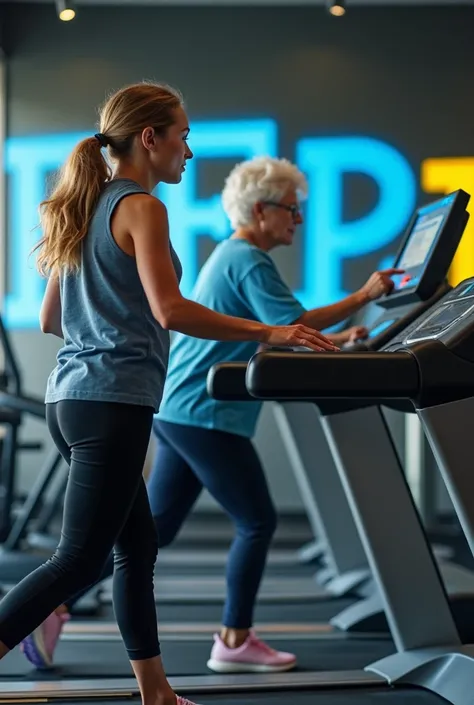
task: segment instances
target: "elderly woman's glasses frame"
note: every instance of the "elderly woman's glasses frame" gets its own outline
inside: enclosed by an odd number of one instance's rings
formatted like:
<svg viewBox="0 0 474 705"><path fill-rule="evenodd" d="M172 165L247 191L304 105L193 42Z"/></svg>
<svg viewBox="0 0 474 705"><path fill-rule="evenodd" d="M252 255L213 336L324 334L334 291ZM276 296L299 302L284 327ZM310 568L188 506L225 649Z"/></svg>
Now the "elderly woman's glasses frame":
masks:
<svg viewBox="0 0 474 705"><path fill-rule="evenodd" d="M295 223L301 214L300 206L293 204L285 204L273 201L264 201L262 205L267 205L284 209L291 213L292 217Z"/></svg>

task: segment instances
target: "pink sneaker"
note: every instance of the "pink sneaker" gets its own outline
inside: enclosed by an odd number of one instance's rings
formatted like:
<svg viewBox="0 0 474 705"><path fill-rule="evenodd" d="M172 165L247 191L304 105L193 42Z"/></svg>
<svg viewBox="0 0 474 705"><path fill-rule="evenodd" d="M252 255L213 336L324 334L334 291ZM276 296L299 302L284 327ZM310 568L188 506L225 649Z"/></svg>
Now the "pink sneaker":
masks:
<svg viewBox="0 0 474 705"><path fill-rule="evenodd" d="M216 672L223 673L252 672L278 672L290 670L296 666L296 656L290 653L276 651L257 638L252 630L247 639L240 647L233 649L226 646L218 634L214 634L214 643L209 660L207 664L208 668Z"/></svg>
<svg viewBox="0 0 474 705"><path fill-rule="evenodd" d="M68 613L64 613L58 614L54 611L43 623L21 642L20 648L28 660L38 669L50 669L53 665L53 655L64 625L68 621L70 617Z"/></svg>
<svg viewBox="0 0 474 705"><path fill-rule="evenodd" d="M196 704L180 696L176 695L176 697L177 705L194 705Z"/></svg>

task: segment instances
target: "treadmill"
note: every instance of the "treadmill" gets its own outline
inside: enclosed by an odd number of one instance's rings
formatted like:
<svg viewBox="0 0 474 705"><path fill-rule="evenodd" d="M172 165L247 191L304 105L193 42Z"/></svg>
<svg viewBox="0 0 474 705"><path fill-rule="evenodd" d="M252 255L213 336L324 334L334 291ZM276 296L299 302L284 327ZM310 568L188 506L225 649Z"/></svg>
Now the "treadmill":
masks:
<svg viewBox="0 0 474 705"><path fill-rule="evenodd" d="M348 605L330 619L330 624L339 631L361 633L389 632L389 628L380 595L374 582L363 545L359 537L336 467L337 460L334 456L334 443L347 447L346 436L353 441L353 435L348 417L335 440L330 431L330 419L322 423L322 444L318 444L318 459L321 452L327 455L321 465L309 472L308 464L313 457L309 442L315 430L320 432L321 420L320 412L314 404L305 404L303 419L300 402L295 416L289 403L278 405L282 417L290 416L293 432L287 428L287 438L294 446L294 457L299 451L297 440L302 440L307 462L298 469L307 484L306 503L320 506L327 543L339 566L352 564L352 569L332 579L327 586L334 596L354 594L360 599ZM371 328L368 341L355 347L362 349L377 349L393 339L399 332L436 303L450 288L443 280L463 232L468 217L465 211L469 198L465 192L459 191L415 211L395 264L406 271L383 303L384 311ZM452 607L463 641L474 641L474 573L442 559L440 564ZM245 363L225 363L212 369L209 376L209 393L218 398L249 399L244 382ZM376 422L358 433L360 441L372 444L374 435L384 439L383 452L371 454L371 465L374 473L381 462L389 462L403 471L383 414L379 409ZM355 470L367 460L362 457L358 442L343 459Z"/></svg>
<svg viewBox="0 0 474 705"><path fill-rule="evenodd" d="M273 405L274 418L288 453L290 462L313 532L319 538L301 550L300 557L304 562L318 558L325 567L315 574L315 580L334 596L370 594L370 571L336 471L330 448L318 423L318 411L315 405L300 403L277 403ZM369 329L369 338L357 344L349 349L377 350L442 296L447 289L446 276L467 223L468 215L465 211L470 198L462 189L417 209L410 220L393 265L406 270L406 274L394 277L395 287L391 293L378 301L376 308L382 312L373 320L373 307L366 307L361 323ZM338 623L338 627L351 630L384 628L381 623L363 623L345 614ZM318 449L317 466L313 457L316 444Z"/></svg>
<svg viewBox="0 0 474 705"><path fill-rule="evenodd" d="M373 574L377 583L397 653L367 666L366 670L381 675L394 685L404 683L426 688L456 705L472 703L472 684L474 680L474 645L463 645L453 617L439 567L435 560L403 473L389 460L374 469L371 457L386 450L387 436L371 432L381 419L380 403L404 410L408 399L421 420L467 540L474 556L474 482L467 453L472 435L471 423L474 400L474 277L464 281L382 347L382 352L313 353L305 352L270 352L256 354L249 364L246 377L249 392L260 399L305 399L318 403L336 461L338 472ZM360 450L362 463L356 468L345 460L354 447ZM343 446L339 442L339 429L351 428L351 437L345 434ZM414 586L414 591L406 591L407 577Z"/></svg>
<svg viewBox="0 0 474 705"><path fill-rule="evenodd" d="M383 454L372 453L370 460L374 473L381 462L389 462L403 470L383 412L379 408L371 425L358 430L358 444L348 453L334 448L345 449L355 440L352 424L357 424L357 413L347 416L342 427L332 428L333 418L323 415L321 419L322 429L332 460L311 474L311 480L320 490L318 501L324 516L330 522L327 533L333 556L346 555L350 552L359 562L358 571L340 576L335 581L362 580L366 594L365 598L348 607L331 619L332 626L345 631L385 631L388 627L379 591L370 588L373 581L362 544L353 522L349 519L350 511L336 468L337 463L343 462L355 472L364 463L368 462L361 451L362 444L378 441L383 445ZM433 285L431 263L441 272L441 266L449 267L451 259L443 261L444 245L441 240L443 226L449 230L451 210L456 200L454 193L419 210L416 218L412 222L394 265L406 270L406 274L396 277L394 290L379 302L384 311L371 326L368 339L346 349L355 351L382 349L400 333L400 326L408 324L430 307L425 304L418 306L414 303L418 297L423 300ZM440 558L439 563L450 599L451 605L463 642L474 641L474 572ZM405 405L402 411L413 412L413 407ZM324 485L325 479L331 483L330 491ZM312 404L313 415L320 413ZM439 299L439 288L435 300ZM467 205L464 193L462 199Z"/></svg>
<svg viewBox="0 0 474 705"><path fill-rule="evenodd" d="M367 665L363 670L343 673L297 673L171 678L170 682L178 693L205 705L219 699L237 705L272 705L294 699L300 705L365 705L381 701L387 705L441 705L447 701L455 705L471 704L474 673L474 646L462 645L453 619L442 580L403 474L389 464L382 464L372 476L370 485L346 474L341 464L337 468L381 594L397 652ZM370 423L381 401L403 406L407 398L413 400L443 470L443 475L469 541L474 551L474 502L467 462L459 451L459 441L466 445L469 409L474 405L474 278L449 293L387 348L388 352L311 353L271 351L257 354L248 365L247 380L249 391L260 399L302 399L319 404L327 414L330 407L343 423L349 408L360 407L362 425ZM5 682L0 685L0 697L3 702L102 700L122 705L139 694L135 679L118 679L105 681ZM404 590L407 576L415 578L416 593ZM365 454L370 457L373 447L365 446ZM357 471L370 475L365 465Z"/></svg>

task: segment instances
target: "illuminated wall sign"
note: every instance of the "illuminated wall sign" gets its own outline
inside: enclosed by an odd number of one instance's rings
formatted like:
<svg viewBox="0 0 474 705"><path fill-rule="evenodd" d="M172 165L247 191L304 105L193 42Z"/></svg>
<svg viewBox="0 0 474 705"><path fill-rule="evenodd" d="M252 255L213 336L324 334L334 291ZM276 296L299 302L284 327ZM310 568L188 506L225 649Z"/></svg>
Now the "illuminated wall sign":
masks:
<svg viewBox="0 0 474 705"><path fill-rule="evenodd" d="M462 157L460 158L439 158L427 159L422 163L421 174L421 184L424 191L437 194L445 192L447 193L462 188L474 197L474 157ZM471 215L452 265L450 273L450 284L456 285L467 277L473 276L474 272L474 217ZM472 201L468 210L472 211Z"/></svg>
<svg viewBox="0 0 474 705"><path fill-rule="evenodd" d="M364 137L336 137L332 138L314 138L299 140L296 151L296 160L299 166L308 176L310 197L306 214L306 249L304 259L304 286L299 295L304 305L313 306L315 301L325 303L339 299L346 295L342 283L342 270L341 263L344 259L363 256L384 247L402 232L415 206L417 188L414 175L409 165L400 153L385 143ZM374 179L378 186L380 196L377 206L366 216L350 223L342 222L343 202L343 175L349 172L362 173Z"/></svg>
<svg viewBox="0 0 474 705"><path fill-rule="evenodd" d="M295 160L308 176L310 187L304 230L302 286L297 293L305 306L325 305L343 296L342 267L344 260L369 254L387 245L401 233L415 205L417 189L415 176L405 158L389 144L365 137L305 138L296 143ZM217 193L207 199L198 198L197 175L200 160L234 159L238 161L262 154L278 155L278 135L275 120L204 121L193 124L190 143L196 157L188 165L183 181L179 186L161 185L158 193L168 207L172 239L183 265L182 292L188 296L198 273L198 236L205 234L218 241L228 236L230 229ZM6 144L6 165L10 186L8 213L10 290L5 302L5 320L11 328L36 327L45 282L36 274L31 250L38 237L38 203L44 198L47 173L57 169L77 142L91 133L69 133L54 135L9 138ZM377 182L380 196L377 204L369 214L358 220L348 223L342 222L343 176L347 171L366 174ZM436 164L426 163L422 171L426 191L443 191L463 187L474 194L474 184L464 183L460 164L450 165L447 173L442 160L435 160ZM474 172L471 164L469 179Z"/></svg>

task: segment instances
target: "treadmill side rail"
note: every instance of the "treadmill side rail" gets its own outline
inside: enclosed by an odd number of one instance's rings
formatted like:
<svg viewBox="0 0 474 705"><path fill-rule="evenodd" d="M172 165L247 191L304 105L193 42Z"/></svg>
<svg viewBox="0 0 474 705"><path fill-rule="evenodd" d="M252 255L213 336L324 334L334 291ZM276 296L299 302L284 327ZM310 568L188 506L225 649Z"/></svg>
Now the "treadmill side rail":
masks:
<svg viewBox="0 0 474 705"><path fill-rule="evenodd" d="M472 425L474 406L474 398L467 398L458 401L417 410L420 419L447 489L471 551L474 556L474 489L473 460L471 452L473 431Z"/></svg>
<svg viewBox="0 0 474 705"><path fill-rule="evenodd" d="M386 421L378 406L321 418L363 544L372 573L380 594L392 636L399 652L415 649L422 649L450 644L456 647L461 644L438 568L430 548L390 436L386 428ZM411 576L411 589L407 591L406 575Z"/></svg>
<svg viewBox="0 0 474 705"><path fill-rule="evenodd" d="M299 487L302 500L311 523L314 534L325 542L328 566L335 570L334 581L330 592L335 595L348 594L361 583L370 579L370 572L364 550L325 436L320 427L320 413L313 403L299 403L290 402L273 405L274 417L288 453L294 476ZM343 579L350 574L352 578ZM315 455L315 446L318 450Z"/></svg>
<svg viewBox="0 0 474 705"><path fill-rule="evenodd" d="M444 698L453 705L472 705L472 685L474 681L474 646L470 645L458 648L454 651L444 648L421 649L413 652L400 653L385 658L368 666L366 670L377 674L387 679L390 684L397 685L415 685L431 691Z"/></svg>
<svg viewBox="0 0 474 705"><path fill-rule="evenodd" d="M229 693L265 691L296 691L310 688L355 687L364 688L386 684L386 680L376 674L361 670L353 671L261 674L235 674L182 677L170 677L169 681L172 688L180 695L215 693ZM138 684L134 678L104 680L50 681L27 682L23 681L5 681L0 684L0 703L43 703L47 700L56 701L129 698L139 696Z"/></svg>

